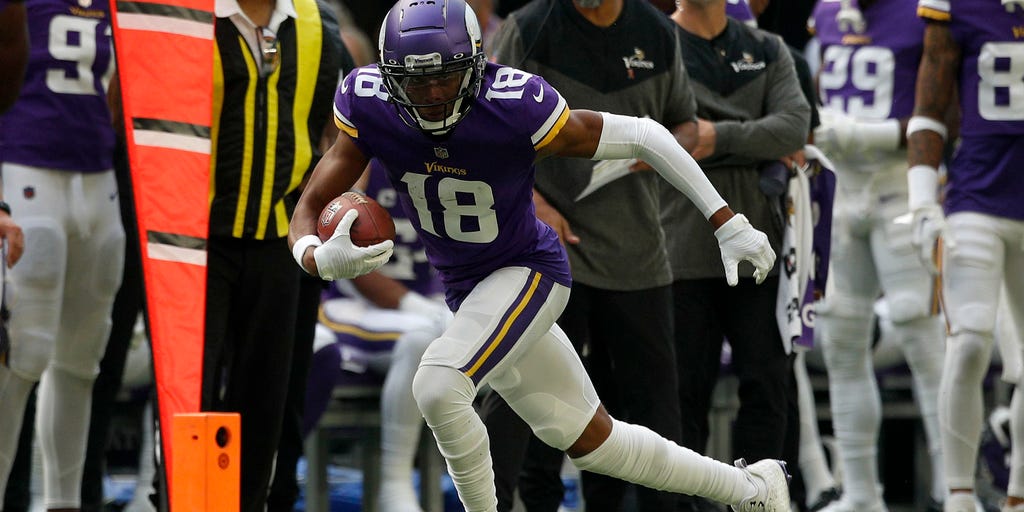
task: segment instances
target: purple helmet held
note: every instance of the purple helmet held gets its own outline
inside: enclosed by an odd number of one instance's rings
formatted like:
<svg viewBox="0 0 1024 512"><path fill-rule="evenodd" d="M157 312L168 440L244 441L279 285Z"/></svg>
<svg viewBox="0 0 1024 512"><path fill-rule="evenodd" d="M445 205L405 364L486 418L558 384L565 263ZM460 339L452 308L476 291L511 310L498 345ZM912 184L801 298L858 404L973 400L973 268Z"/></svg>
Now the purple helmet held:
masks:
<svg viewBox="0 0 1024 512"><path fill-rule="evenodd" d="M468 112L480 87L485 60L482 50L482 36L475 13L463 0L400 0L388 12L382 24L379 41L379 66L385 86L396 105L399 115L408 126L416 127L427 133L440 135L449 131Z"/></svg>

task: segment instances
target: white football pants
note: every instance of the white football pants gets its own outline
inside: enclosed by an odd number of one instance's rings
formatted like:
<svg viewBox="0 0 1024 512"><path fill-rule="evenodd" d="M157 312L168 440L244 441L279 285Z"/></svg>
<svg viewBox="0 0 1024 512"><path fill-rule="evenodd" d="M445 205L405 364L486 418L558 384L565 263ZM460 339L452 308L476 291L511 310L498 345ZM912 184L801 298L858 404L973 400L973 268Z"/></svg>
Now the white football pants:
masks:
<svg viewBox="0 0 1024 512"><path fill-rule="evenodd" d="M466 512L495 512L497 504L487 431L472 405L480 385L489 383L546 444L565 451L580 437L600 404L593 386L571 343L554 322L566 305L570 290L525 267L501 268L480 282L464 301L445 333L428 347L413 382L413 394L445 460ZM613 420L612 434L593 451L572 461L579 467L661 490L705 496L731 505L751 497L755 489L742 470L700 455L666 440L647 428Z"/></svg>
<svg viewBox="0 0 1024 512"><path fill-rule="evenodd" d="M1001 287L1005 286L1008 311L1013 317L1013 325L1023 325L1024 315L1024 221L996 217L970 212L963 212L948 216L949 233L955 245L945 242L943 266L943 299L950 330L940 397L940 413L947 482L950 489L974 489L975 465L983 421L982 383L990 364ZM1008 494L1019 497L1024 496L1024 473L1019 463L1021 446L1014 443L1014 464L1011 469ZM1022 428L1015 416L1010 425L1015 430Z"/></svg>
<svg viewBox="0 0 1024 512"><path fill-rule="evenodd" d="M91 391L109 334L112 304L122 278L125 236L120 216L117 184L112 170L95 173L79 173L28 167L7 163L2 166L4 195L25 235L25 253L9 274L11 307L9 368L0 366L0 466L0 503L17 447L23 413L32 384L39 381L36 429L43 456L45 504L47 508L77 508L80 503L80 489L91 404Z"/></svg>
<svg viewBox="0 0 1024 512"><path fill-rule="evenodd" d="M881 418L881 402L872 364L873 303L882 292L890 308L894 334L912 371L915 396L921 411L933 464L932 496L941 500L943 489L937 407L937 395L941 377L944 340L940 318L931 312L934 293L934 280L919 260L911 242L911 225L894 223L895 218L908 212L904 165L898 169L880 170L866 181L862 175L844 181L852 172L839 174L833 221L830 283L823 304L818 308L816 324L820 331L829 379L830 403L842 470L844 501L870 507L882 502L882 491L877 472L877 441ZM850 188L851 180L860 188Z"/></svg>

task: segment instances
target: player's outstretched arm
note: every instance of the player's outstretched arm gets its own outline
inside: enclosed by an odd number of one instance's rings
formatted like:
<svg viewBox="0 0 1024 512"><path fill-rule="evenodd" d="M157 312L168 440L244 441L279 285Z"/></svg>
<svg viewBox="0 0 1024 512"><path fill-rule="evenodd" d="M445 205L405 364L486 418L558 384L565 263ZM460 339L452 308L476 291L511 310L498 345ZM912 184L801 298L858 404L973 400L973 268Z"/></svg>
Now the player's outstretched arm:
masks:
<svg viewBox="0 0 1024 512"><path fill-rule="evenodd" d="M680 145L666 128L653 120L584 110L574 110L558 135L549 145L542 148L539 156L571 156L602 160L638 158L650 164L661 176L687 196L700 210L716 230L729 284L734 285L738 283L737 266L739 261L747 260L754 264L756 282L761 283L774 264L775 256L765 234L752 227L744 216L734 214L695 161Z"/></svg>
<svg viewBox="0 0 1024 512"><path fill-rule="evenodd" d="M289 244L297 263L308 273L329 280L354 277L368 273L387 262L392 250L392 242L388 241L368 247L357 247L351 241L348 231L355 220L356 211L347 212L332 238L322 242L317 234L316 222L322 209L337 196L350 189L362 174L368 162L368 158L345 132L339 132L336 142L325 154L314 170L297 204L290 223Z"/></svg>

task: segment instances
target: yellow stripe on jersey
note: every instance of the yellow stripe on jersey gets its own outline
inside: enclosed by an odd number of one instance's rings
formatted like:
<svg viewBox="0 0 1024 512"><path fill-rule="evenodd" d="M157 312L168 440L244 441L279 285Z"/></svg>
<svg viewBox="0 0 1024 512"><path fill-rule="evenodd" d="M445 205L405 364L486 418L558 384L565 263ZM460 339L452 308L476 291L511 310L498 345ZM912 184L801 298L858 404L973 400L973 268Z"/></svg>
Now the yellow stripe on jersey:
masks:
<svg viewBox="0 0 1024 512"><path fill-rule="evenodd" d="M335 104L333 108L335 125L342 131L353 138L358 138L359 135L358 130L348 119L343 116Z"/></svg>
<svg viewBox="0 0 1024 512"><path fill-rule="evenodd" d="M535 150L539 150L548 144L556 137L567 121L570 114L570 110L567 105L563 105L563 108L557 119L552 127L542 139L534 145Z"/></svg>
<svg viewBox="0 0 1024 512"><path fill-rule="evenodd" d="M946 22L951 20L951 16L949 12L939 10L921 6L922 7L918 7L917 14L919 17L936 21L942 21Z"/></svg>
<svg viewBox="0 0 1024 512"><path fill-rule="evenodd" d="M514 310L508 317L498 333L480 357L465 374L468 377L472 377L475 373L486 361L490 355L504 339L511 327L533 296L537 288L541 278L541 273L534 272L532 281L528 290Z"/></svg>

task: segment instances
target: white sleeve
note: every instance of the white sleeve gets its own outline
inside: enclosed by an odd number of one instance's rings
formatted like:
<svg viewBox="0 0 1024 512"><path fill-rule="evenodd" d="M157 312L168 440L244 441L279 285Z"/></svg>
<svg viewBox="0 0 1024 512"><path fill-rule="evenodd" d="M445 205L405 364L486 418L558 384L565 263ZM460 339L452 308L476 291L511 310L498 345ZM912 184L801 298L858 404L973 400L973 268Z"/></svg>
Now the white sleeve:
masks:
<svg viewBox="0 0 1024 512"><path fill-rule="evenodd" d="M603 130L593 160L606 160L632 158L638 158L649 164L665 179L689 198L707 218L727 204L707 178L703 171L692 157L679 144L669 131L662 125L649 119L618 115L602 112Z"/></svg>

